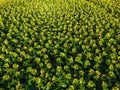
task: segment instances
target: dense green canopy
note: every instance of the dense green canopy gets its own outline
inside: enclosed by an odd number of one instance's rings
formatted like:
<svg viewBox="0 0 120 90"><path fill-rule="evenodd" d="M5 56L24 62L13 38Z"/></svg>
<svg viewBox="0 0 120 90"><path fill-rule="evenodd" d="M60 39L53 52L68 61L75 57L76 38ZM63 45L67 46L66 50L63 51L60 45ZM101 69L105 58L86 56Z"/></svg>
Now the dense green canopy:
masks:
<svg viewBox="0 0 120 90"><path fill-rule="evenodd" d="M8 0L0 4L0 90L62 90L120 90L120 17L120 1L114 0Z"/></svg>

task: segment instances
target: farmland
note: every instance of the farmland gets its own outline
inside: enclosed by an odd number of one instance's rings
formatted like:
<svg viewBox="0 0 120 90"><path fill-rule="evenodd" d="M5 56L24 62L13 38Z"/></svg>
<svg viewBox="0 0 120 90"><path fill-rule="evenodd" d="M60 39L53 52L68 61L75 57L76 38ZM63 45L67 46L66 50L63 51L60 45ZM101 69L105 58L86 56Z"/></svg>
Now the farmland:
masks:
<svg viewBox="0 0 120 90"><path fill-rule="evenodd" d="M0 5L0 90L120 90L120 0L6 0L8 1L1 0Z"/></svg>

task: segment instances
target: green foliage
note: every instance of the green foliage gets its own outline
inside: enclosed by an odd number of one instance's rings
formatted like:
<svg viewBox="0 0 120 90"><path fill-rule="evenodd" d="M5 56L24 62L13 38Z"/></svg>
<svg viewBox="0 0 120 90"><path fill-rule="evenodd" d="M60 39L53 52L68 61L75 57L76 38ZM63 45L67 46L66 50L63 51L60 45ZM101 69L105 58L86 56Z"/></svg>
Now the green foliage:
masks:
<svg viewBox="0 0 120 90"><path fill-rule="evenodd" d="M120 17L120 2L116 0L8 0L0 3L0 90L112 90L120 90Z"/></svg>

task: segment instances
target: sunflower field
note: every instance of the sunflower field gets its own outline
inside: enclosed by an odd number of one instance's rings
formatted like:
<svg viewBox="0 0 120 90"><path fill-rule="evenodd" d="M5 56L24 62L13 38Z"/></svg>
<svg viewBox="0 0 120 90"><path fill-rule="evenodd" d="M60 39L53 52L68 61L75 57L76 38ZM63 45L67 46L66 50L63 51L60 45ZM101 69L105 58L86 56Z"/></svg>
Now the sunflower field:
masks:
<svg viewBox="0 0 120 90"><path fill-rule="evenodd" d="M0 62L0 90L120 90L120 0L0 0Z"/></svg>

